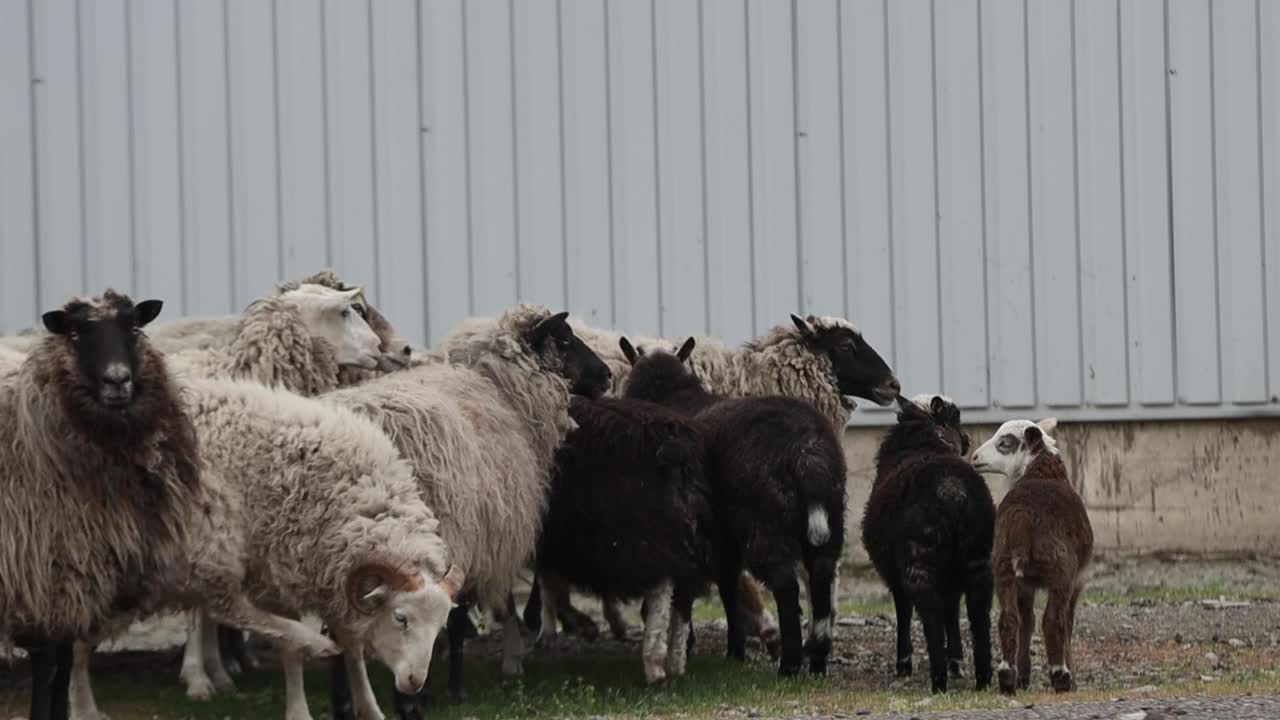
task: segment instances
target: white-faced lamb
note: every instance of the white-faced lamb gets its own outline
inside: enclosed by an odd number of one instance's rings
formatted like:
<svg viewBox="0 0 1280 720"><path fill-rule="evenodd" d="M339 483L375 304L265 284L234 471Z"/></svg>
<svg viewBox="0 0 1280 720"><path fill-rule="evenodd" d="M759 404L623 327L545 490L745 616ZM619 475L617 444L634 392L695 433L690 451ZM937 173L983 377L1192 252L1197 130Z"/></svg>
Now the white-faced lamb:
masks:
<svg viewBox="0 0 1280 720"><path fill-rule="evenodd" d="M914 609L919 612L927 643L932 691L946 693L949 673L954 677L962 677L963 648L959 618L961 596L965 600L971 628L977 689L989 688L992 673L990 627L992 592L991 555L995 507L984 479L966 462L968 440L960 426L960 409L945 396L927 396L910 401L900 397L899 421L883 436L876 459L876 475L863 517L862 541L877 571L892 593L897 617L897 671L900 677L912 674L911 621Z"/></svg>
<svg viewBox="0 0 1280 720"><path fill-rule="evenodd" d="M717 583L727 615L729 657L744 659L745 637L737 609L738 576L747 568L773 591L778 607L781 629L780 675L799 673L804 654L808 654L810 671L824 674L832 642L835 571L843 547L846 500L846 468L842 447L830 422L812 404L789 397L723 398L710 394L686 362L696 342L690 337L675 355L655 347L642 356L632 349L633 364L623 396L657 402L690 416L704 437L712 494L713 511L719 525ZM811 617L808 642L802 645L797 567L807 575Z"/></svg>
<svg viewBox="0 0 1280 720"><path fill-rule="evenodd" d="M468 579L463 591L492 612L503 626L503 672L509 675L521 672L522 638L510 604L512 587L531 559L541 527L556 451L575 424L569 414L570 394L599 395L609 386L609 370L574 334L565 321L567 313L552 314L540 306L520 305L491 320L472 322L446 339L440 348L449 362L414 367L325 395L325 400L375 420L414 468L422 495L439 516L441 534ZM452 631L466 619L465 609L457 608L450 619L450 695L460 699L462 689L462 633ZM397 697L397 707L403 715L414 712L414 698ZM342 666L335 664L334 691L338 693L348 686L341 676ZM335 696L335 718L349 715L344 697Z"/></svg>
<svg viewBox="0 0 1280 720"><path fill-rule="evenodd" d="M791 324L778 327L737 349L713 339L697 338L694 353L688 358L692 368L712 393L729 397L787 396L811 402L828 419L839 436L843 433L855 405L853 396L868 399L883 405L891 403L899 391L898 379L857 327L842 318L791 315ZM569 322L588 345L607 363L613 374L613 393L619 395L631 367L618 342L622 336L614 331L592 327L571 317ZM759 635L772 650L776 647L777 623L768 611L758 584L745 574L739 582L748 633ZM594 635L594 622L570 606L567 593L557 598L557 614L567 630L580 628L584 635ZM625 636L627 628L615 602L605 599L605 615L616 638ZM535 592L525 613L526 622L535 627L539 620L541 597ZM681 341L630 337L632 344L639 347L675 346Z"/></svg>
<svg viewBox="0 0 1280 720"><path fill-rule="evenodd" d="M14 380L0 384L0 501L0 630L30 652L33 679L30 717L34 720L67 719L72 641L97 631L118 615L150 607L153 589L171 583L185 567L188 526L204 496L197 439L183 399L170 377L163 357L140 331L161 312L161 300L132 301L127 295L108 289L100 297L76 299L42 316L49 333L34 347Z"/></svg>
<svg viewBox="0 0 1280 720"><path fill-rule="evenodd" d="M595 400L577 398L569 408L577 425L559 449L548 509L537 546L536 561L543 592L553 596L567 584L611 598L644 598L642 655L645 679L651 684L682 675L693 602L715 578L715 520L711 513L710 488L704 472L704 445L695 425L665 407L638 400L610 398ZM554 618L545 618L543 628L554 627Z"/></svg>
<svg viewBox="0 0 1280 720"><path fill-rule="evenodd" d="M1077 605L1086 583L1086 573L1092 558L1093 532L1085 504L1070 479L1051 432L1056 428L1056 419L1049 418L1036 423L1026 419L1006 422L973 453L972 462L977 471L1004 474L1012 484L996 512L993 557L996 596L1000 606L998 625L1002 658L997 672L1000 691L1010 694L1029 687L1031 670L1030 647L1034 626L1034 601L1037 590L1046 590L1048 598L1041 623L1051 685L1056 692L1074 691L1073 635Z"/></svg>

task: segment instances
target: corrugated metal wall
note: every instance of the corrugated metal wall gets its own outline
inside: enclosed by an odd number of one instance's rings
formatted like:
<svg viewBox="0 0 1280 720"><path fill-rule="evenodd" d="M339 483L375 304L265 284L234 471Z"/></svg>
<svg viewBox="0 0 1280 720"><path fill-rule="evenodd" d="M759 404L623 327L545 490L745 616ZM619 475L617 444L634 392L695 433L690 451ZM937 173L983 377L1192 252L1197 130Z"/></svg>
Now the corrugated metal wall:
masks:
<svg viewBox="0 0 1280 720"><path fill-rule="evenodd" d="M329 265L366 283L408 335L436 339L468 313L489 313L522 299L569 307L601 324L642 333L707 333L741 341L798 311L848 315L895 363L909 390L942 389L987 420L1015 410L1081 418L1220 416L1277 411L1280 392L1280 4L1264 0L429 0L0 0L0 325L13 331L72 293L114 285L168 300L166 316L234 311L276 281Z"/></svg>

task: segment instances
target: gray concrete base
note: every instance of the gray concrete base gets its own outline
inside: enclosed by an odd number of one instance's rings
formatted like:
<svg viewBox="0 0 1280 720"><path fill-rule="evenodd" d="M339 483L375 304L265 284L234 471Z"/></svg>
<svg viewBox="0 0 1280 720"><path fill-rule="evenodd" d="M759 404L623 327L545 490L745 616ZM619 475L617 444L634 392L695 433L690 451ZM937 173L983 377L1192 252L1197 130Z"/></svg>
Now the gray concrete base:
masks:
<svg viewBox="0 0 1280 720"><path fill-rule="evenodd" d="M1054 434L1071 474L1088 505L1099 552L1273 553L1280 550L1280 421L1269 419L1060 424ZM848 557L856 562L867 559L860 540L860 520L874 474L874 456L884 429L854 428L846 431L845 446L849 469L849 522L846 536ZM996 427L974 425L966 428L976 446L988 439ZM1002 476L991 475L987 477L997 504L1008 487Z"/></svg>

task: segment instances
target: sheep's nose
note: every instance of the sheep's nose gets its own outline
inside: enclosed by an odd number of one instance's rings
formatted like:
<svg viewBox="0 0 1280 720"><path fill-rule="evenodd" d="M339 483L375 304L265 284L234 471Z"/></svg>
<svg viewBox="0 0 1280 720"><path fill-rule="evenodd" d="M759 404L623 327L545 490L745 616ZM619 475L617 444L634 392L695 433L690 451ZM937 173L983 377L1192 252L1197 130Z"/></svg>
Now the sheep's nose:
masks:
<svg viewBox="0 0 1280 720"><path fill-rule="evenodd" d="M410 345L406 343L401 349L400 352L403 357L407 359L412 356L412 349Z"/></svg>
<svg viewBox="0 0 1280 720"><path fill-rule="evenodd" d="M131 372L128 367L118 363L112 365L107 368L102 377L104 384L120 388L126 387L131 381L132 377Z"/></svg>
<svg viewBox="0 0 1280 720"><path fill-rule="evenodd" d="M899 380L895 376L891 376L884 382L884 387L887 392L891 393L895 396L901 393L901 385Z"/></svg>

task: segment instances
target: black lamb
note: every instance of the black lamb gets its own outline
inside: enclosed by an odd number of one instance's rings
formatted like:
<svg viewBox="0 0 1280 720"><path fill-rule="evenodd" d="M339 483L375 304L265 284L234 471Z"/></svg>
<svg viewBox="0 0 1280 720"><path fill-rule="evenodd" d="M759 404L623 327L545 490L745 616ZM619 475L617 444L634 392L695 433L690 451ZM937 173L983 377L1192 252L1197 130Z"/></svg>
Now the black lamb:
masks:
<svg viewBox="0 0 1280 720"><path fill-rule="evenodd" d="M831 647L835 571L843 547L846 500L846 466L841 446L830 421L808 402L784 397L724 398L709 394L686 361L695 343L691 337L675 355L659 350L641 356L624 337L620 345L633 365L624 396L659 402L692 418L701 430L707 450L707 470L712 489L712 506L719 530L717 583L728 621L728 656L739 659L745 658L745 635L738 610L737 579L744 567L767 585L777 600L782 640L779 674L789 675L799 672L803 656L808 654L811 673L824 673ZM812 612L808 641L802 648L797 564L805 569Z"/></svg>
<svg viewBox="0 0 1280 720"><path fill-rule="evenodd" d="M977 689L988 688L992 675L990 621L993 587L991 559L994 530L995 507L984 479L967 463L968 437L960 428L960 410L945 397L934 396L927 401L899 399L898 423L884 436L877 455L877 473L863 518L863 544L878 572L892 593L897 617L897 674L904 677L912 673L912 645L910 629L913 608L919 611L927 643L932 691L946 692L949 674L962 678L963 649L959 617L961 595L965 599L971 628Z"/></svg>
<svg viewBox="0 0 1280 720"><path fill-rule="evenodd" d="M604 596L645 599L643 654L646 682L654 683L683 674L693 599L704 593L715 572L712 517L701 436L690 422L660 405L636 400L575 398L569 411L578 426L559 449L548 506L536 552L537 570L544 592L552 593L566 584ZM555 628L548 618L543 628Z"/></svg>

